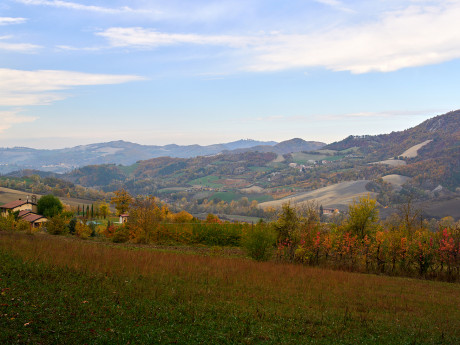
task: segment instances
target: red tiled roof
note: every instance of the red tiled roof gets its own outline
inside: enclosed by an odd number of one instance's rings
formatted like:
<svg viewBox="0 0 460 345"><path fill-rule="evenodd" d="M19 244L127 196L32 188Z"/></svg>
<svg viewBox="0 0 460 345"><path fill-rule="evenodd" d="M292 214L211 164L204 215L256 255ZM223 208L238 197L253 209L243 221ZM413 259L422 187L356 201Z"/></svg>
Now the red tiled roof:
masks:
<svg viewBox="0 0 460 345"><path fill-rule="evenodd" d="M19 212L18 217L22 218L23 217L27 214L30 213L32 213L32 211L28 210L23 210Z"/></svg>
<svg viewBox="0 0 460 345"><path fill-rule="evenodd" d="M0 208L5 209L13 209L20 206L27 204L30 204L35 205L35 204L29 201L25 200L17 200L8 203L1 206L0 207Z"/></svg>
<svg viewBox="0 0 460 345"><path fill-rule="evenodd" d="M121 214L120 217L129 217L129 214Z"/></svg>
<svg viewBox="0 0 460 345"><path fill-rule="evenodd" d="M32 223L40 219L44 218L46 217L37 214L31 213L28 214L22 217L22 219L31 223Z"/></svg>

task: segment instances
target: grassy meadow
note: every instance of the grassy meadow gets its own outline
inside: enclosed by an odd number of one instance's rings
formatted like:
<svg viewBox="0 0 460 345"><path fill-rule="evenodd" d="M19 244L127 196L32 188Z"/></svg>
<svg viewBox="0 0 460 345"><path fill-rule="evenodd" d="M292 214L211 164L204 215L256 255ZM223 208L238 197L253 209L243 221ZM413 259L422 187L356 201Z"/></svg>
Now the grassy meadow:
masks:
<svg viewBox="0 0 460 345"><path fill-rule="evenodd" d="M460 340L460 284L383 276L369 275L272 262L259 263L248 259L159 251L150 246L110 245L72 238L42 234L29 235L20 233L0 232L0 344L146 344L150 343L209 344L442 344L458 344Z"/></svg>

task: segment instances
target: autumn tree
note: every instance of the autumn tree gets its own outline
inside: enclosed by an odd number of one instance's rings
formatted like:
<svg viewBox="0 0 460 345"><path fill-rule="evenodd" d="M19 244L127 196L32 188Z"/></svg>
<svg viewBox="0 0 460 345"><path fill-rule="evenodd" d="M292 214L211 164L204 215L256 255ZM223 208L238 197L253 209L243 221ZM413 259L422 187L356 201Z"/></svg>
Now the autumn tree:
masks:
<svg viewBox="0 0 460 345"><path fill-rule="evenodd" d="M106 203L101 203L99 206L99 210L100 214L105 220L107 216L108 216L110 212L109 205Z"/></svg>
<svg viewBox="0 0 460 345"><path fill-rule="evenodd" d="M134 200L130 209L129 227L137 242L149 243L152 239L153 235L157 229L159 223L164 217L164 210L157 203L155 198L151 196L147 197L139 197Z"/></svg>
<svg viewBox="0 0 460 345"><path fill-rule="evenodd" d="M354 200L352 204L349 205L349 211L348 209L349 216L347 221L347 225L346 229L351 233L358 236L361 239L375 231L378 223L379 218L379 214L376 203L376 199L372 199L368 196L364 196Z"/></svg>
<svg viewBox="0 0 460 345"><path fill-rule="evenodd" d="M282 209L279 215L277 220L274 224L275 229L278 234L278 240L281 241L288 239L295 242L299 241L299 230L300 220L298 216L295 208L288 203L282 205Z"/></svg>
<svg viewBox="0 0 460 345"><path fill-rule="evenodd" d="M115 196L111 198L111 204L114 204L117 211L117 216L127 212L131 203L133 199L131 195L124 189L122 189L114 192Z"/></svg>
<svg viewBox="0 0 460 345"><path fill-rule="evenodd" d="M408 234L410 239L411 239L416 228L417 222L421 214L421 210L414 208L413 198L413 194L407 197L405 202L399 205L398 212L402 220L405 229Z"/></svg>
<svg viewBox="0 0 460 345"><path fill-rule="evenodd" d="M183 210L178 213L174 214L171 216L170 217L173 222L180 223L185 223L190 222L192 221L194 217L189 213Z"/></svg>

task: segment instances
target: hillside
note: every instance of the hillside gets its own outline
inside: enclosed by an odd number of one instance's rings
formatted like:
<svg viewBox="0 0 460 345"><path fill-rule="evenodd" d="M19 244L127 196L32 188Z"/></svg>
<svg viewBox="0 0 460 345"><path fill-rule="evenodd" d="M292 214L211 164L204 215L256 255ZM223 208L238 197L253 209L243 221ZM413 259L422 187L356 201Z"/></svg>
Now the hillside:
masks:
<svg viewBox="0 0 460 345"><path fill-rule="evenodd" d="M397 132L393 132L389 134L357 136L352 135L341 141L327 145L324 149L338 150L340 151L356 147L360 149L363 153L370 155L373 159L386 159L401 155L408 149L414 146L430 140L433 142L421 149L419 153L425 158L432 158L441 155L458 153L460 138L460 110L456 110L443 115L440 115L425 121L419 125L403 131Z"/></svg>
<svg viewBox="0 0 460 345"><path fill-rule="evenodd" d="M413 177L420 187L426 189L434 189L439 183L454 190L460 186L460 109L427 120L417 126L403 131L373 136L350 136L343 140L326 146L325 149L337 150L341 151L353 148L359 150L363 156L365 161L369 163L382 163L393 167L392 173Z"/></svg>

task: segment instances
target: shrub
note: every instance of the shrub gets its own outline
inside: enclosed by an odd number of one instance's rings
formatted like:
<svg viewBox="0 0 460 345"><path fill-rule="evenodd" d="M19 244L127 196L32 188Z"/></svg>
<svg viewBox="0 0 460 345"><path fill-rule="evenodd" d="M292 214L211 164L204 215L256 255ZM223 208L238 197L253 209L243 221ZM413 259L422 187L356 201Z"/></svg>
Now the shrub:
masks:
<svg viewBox="0 0 460 345"><path fill-rule="evenodd" d="M19 219L16 223L16 230L19 231L30 232L31 228L31 226L29 222Z"/></svg>
<svg viewBox="0 0 460 345"><path fill-rule="evenodd" d="M274 246L276 242L277 237L277 233L270 227L263 224L258 224L254 229L250 230L242 237L241 244L242 246L250 257L258 261L267 261L272 257Z"/></svg>
<svg viewBox="0 0 460 345"><path fill-rule="evenodd" d="M69 233L73 235L76 231L77 218L76 220L76 218L72 218L69 222L67 226L69 231Z"/></svg>
<svg viewBox="0 0 460 345"><path fill-rule="evenodd" d="M115 243L124 243L128 241L129 239L129 231L127 227L123 226L122 226L117 229L116 230L112 238L112 241Z"/></svg>
<svg viewBox="0 0 460 345"><path fill-rule="evenodd" d="M46 224L46 228L48 232L49 233L53 235L60 235L65 233L67 228L65 223L65 219L64 218L59 216L55 216L50 219L49 220Z"/></svg>
<svg viewBox="0 0 460 345"><path fill-rule="evenodd" d="M10 231L14 230L14 216L11 214L6 217L4 217L0 216L0 230L5 231Z"/></svg>
<svg viewBox="0 0 460 345"><path fill-rule="evenodd" d="M76 233L76 235L79 237L83 239L87 239L91 236L92 232L91 228L87 225L83 223L79 222L78 221L75 227Z"/></svg>

